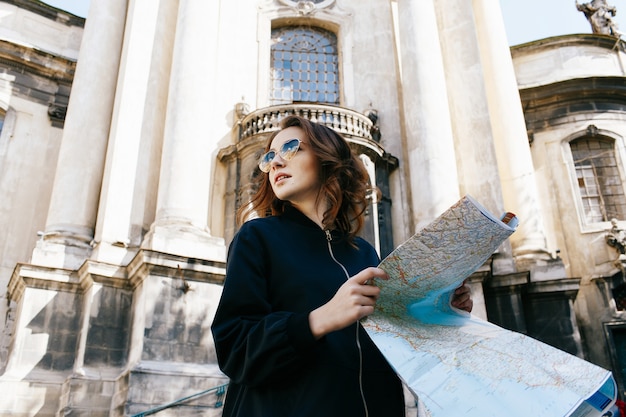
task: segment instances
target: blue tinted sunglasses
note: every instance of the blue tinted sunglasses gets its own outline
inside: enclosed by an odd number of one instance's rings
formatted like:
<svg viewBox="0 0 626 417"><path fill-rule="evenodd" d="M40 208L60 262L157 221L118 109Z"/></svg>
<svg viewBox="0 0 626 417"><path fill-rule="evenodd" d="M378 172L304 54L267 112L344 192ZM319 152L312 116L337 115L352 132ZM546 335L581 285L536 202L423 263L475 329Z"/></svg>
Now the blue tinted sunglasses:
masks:
<svg viewBox="0 0 626 417"><path fill-rule="evenodd" d="M301 142L300 140L295 138L287 141L282 145L278 151L271 150L262 155L260 159L258 165L260 170L268 174L271 168L271 164L275 157L277 153L283 159L287 161L292 159L295 155L299 149Z"/></svg>

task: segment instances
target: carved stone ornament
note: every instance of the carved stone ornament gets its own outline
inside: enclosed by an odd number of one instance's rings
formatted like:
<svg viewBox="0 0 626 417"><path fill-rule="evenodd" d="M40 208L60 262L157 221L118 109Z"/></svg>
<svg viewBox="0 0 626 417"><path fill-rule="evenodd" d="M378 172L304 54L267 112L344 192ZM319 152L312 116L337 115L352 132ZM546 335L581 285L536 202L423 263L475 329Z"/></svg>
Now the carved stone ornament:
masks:
<svg viewBox="0 0 626 417"><path fill-rule="evenodd" d="M244 102L242 97L242 101L238 103L236 103L235 108L235 113L237 120L241 120L244 117L250 113L250 106L246 103Z"/></svg>
<svg viewBox="0 0 626 417"><path fill-rule="evenodd" d="M288 6L292 7L297 10L298 14L303 15L308 15L314 13L316 10L326 8L332 5L336 0L279 0L284 4Z"/></svg>
<svg viewBox="0 0 626 417"><path fill-rule="evenodd" d="M614 247L618 254L618 258L614 262L615 266L622 270L623 274L626 270L626 234L623 229L619 228L617 219L613 218L611 222L612 227L607 232L605 236L606 242L609 246Z"/></svg>
<svg viewBox="0 0 626 417"><path fill-rule="evenodd" d="M614 218L611 221L612 228L607 231L606 237L606 241L608 245L613 247L621 254L626 254L626 235L623 229L618 228L618 220Z"/></svg>
<svg viewBox="0 0 626 417"><path fill-rule="evenodd" d="M587 129L586 131L588 136L594 137L598 135L598 129L595 125L591 124L587 127Z"/></svg>
<svg viewBox="0 0 626 417"><path fill-rule="evenodd" d="M67 110L67 106L58 104L49 104L48 109L48 115L51 122L54 127L63 127L65 121Z"/></svg>

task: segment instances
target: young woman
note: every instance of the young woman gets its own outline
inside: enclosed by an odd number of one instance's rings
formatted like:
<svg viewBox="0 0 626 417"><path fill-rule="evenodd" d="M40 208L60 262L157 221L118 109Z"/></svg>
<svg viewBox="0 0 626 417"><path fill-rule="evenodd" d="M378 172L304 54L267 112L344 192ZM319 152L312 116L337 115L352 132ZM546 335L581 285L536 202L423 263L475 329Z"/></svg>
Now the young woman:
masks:
<svg viewBox="0 0 626 417"><path fill-rule="evenodd" d="M230 379L223 417L338 416L399 417L405 414L402 385L392 369L359 324L359 320L373 312L380 290L373 281L388 278L384 271L375 267L380 261L375 249L356 234L361 230L370 186L365 168L342 137L331 129L296 116L290 116L283 121L281 130L270 137L258 167L263 172L253 199L240 213L240 220L255 214L260 217L243 223L230 246L224 288L212 327L219 366ZM468 286L458 288L453 304L460 309L472 310Z"/></svg>

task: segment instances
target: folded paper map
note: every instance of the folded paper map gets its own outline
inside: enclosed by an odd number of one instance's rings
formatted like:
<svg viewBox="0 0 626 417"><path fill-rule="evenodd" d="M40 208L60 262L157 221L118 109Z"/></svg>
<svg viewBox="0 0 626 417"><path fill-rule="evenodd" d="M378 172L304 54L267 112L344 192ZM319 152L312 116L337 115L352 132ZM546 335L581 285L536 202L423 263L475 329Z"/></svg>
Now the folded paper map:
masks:
<svg viewBox="0 0 626 417"><path fill-rule="evenodd" d="M450 300L454 289L488 260L495 251L515 230L518 221L508 212L500 219L492 215L470 196L465 196L430 224L418 232L384 259L379 266L391 276L389 280L375 282L382 289L375 313L362 323L369 335L410 390L423 404L431 417L502 417L584 417L600 416L616 402L617 388L611 372L575 356L517 332L510 331L451 307Z"/></svg>

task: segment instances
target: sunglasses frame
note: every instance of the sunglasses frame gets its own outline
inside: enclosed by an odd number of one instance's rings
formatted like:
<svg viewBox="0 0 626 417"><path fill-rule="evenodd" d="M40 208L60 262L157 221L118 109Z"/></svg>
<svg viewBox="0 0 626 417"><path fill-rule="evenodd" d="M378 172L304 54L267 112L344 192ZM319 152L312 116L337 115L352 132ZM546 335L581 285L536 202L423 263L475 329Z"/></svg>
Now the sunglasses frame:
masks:
<svg viewBox="0 0 626 417"><path fill-rule="evenodd" d="M269 173L271 169L272 160L273 161L277 154L283 159L287 161L291 160L295 156L299 149L302 143L301 139L293 138L288 140L282 144L278 151L274 150L270 150L262 155L259 159L258 165L260 170L265 173ZM296 141L298 142L294 149L288 149L294 146L293 145L289 145Z"/></svg>

